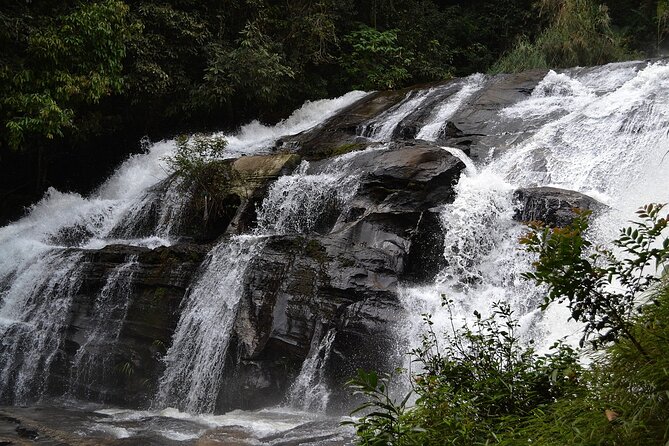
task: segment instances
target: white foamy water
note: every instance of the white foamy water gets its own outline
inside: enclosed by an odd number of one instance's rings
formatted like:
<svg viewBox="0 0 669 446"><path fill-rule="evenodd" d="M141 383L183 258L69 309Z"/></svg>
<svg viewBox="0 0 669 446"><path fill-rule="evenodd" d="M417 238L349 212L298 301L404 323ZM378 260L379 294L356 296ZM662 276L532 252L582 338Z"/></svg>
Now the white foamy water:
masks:
<svg viewBox="0 0 669 446"><path fill-rule="evenodd" d="M194 413L213 412L221 383L227 349L241 296L241 289L243 285L243 275L249 262L262 248L262 239L252 236L238 236L220 243L209 253L200 276L190 288L170 347L164 359L166 369L160 381L156 404L161 407L173 405Z"/></svg>
<svg viewBox="0 0 669 446"><path fill-rule="evenodd" d="M361 172L351 168L352 161L362 154L386 149L387 145L371 146L363 151L350 152L331 159L324 165L313 169L309 162L303 161L292 175L280 177L270 188L258 211L258 232L266 234L282 234L319 232L320 226L329 222L322 220L334 220L345 211L347 204L356 193Z"/></svg>
<svg viewBox="0 0 669 446"><path fill-rule="evenodd" d="M67 325L71 302L81 283L81 272L84 267L81 254L77 252L52 250L44 254L35 262L16 272L13 278L13 287L2 287L2 305L0 309L0 394L5 402L27 403L43 392L45 388L49 371L61 346L61 335Z"/></svg>
<svg viewBox="0 0 669 446"><path fill-rule="evenodd" d="M400 102L362 126L358 133L362 136L369 137L372 141L381 142L390 141L396 128L405 118L418 109L429 97L433 90L413 90L408 92L405 98Z"/></svg>
<svg viewBox="0 0 669 446"><path fill-rule="evenodd" d="M192 414L172 408L168 408L158 411L143 411L111 408L95 410L102 417L94 423L88 423L82 436L92 433L102 433L111 438L124 438L133 437L154 438L158 437L187 444L198 444L201 438L211 438L211 442L225 444L253 445L293 444L316 445L330 444L337 445L351 444L352 432L339 426L340 418L328 417L318 413L301 411L283 407L277 407L252 411L234 410L220 415L204 414Z"/></svg>
<svg viewBox="0 0 669 446"><path fill-rule="evenodd" d="M512 220L514 210L513 191L520 187L549 185L582 191L605 202L611 208L594 219L591 235L600 242L609 241L642 203L669 201L669 126L669 69L664 62L641 68L632 63L548 73L528 98L499 112L499 122L520 121L528 124L528 138L475 164L461 149L443 147L467 166L456 188L457 198L441 210L447 264L431 284L402 289L399 296L408 312L405 325L397 334L415 348L420 342L421 314L432 313L436 331L450 331L452 322L471 321L473 310L490 315L492 301L508 302L521 322L521 338L535 340L540 352L561 337L580 338L579 324L568 323L565 309L556 305L544 314L537 309L545 293L519 276L531 268L532 257L520 250L517 241L526 228ZM210 252L186 295L154 404L162 411L103 410L91 430L114 439L150 434L154 440L190 443L210 433L245 444L271 444L289 441L298 444L318 444L335 439L336 421L316 414L326 409L329 393L324 373L337 332L321 325L314 331L308 355L286 398L292 407L213 414L226 371L224 365L248 264L261 253L267 236L324 232L335 225L358 188L359 173L352 168L356 157L374 150L387 150L387 145L347 154L325 163L303 163L293 174L277 180L258 209L258 230L254 234L220 240ZM173 141L155 143L146 153L131 157L90 197L51 190L24 218L0 229L0 394L5 402L32 402L43 392L50 367L56 362L73 300L86 273L85 249L96 249L114 243L153 247L172 244L179 239L179 219L188 191L170 179L164 158L174 152ZM280 138L312 128L365 95L354 91L336 100L310 102L285 121L271 127L252 122L233 135L223 135L229 143L226 156L269 152ZM402 122L446 92L438 88L411 92L403 101L369 123L364 134L374 141L388 141ZM486 87L486 78L479 75L462 80L460 89L425 113L429 122L419 131L418 138L436 140L445 123ZM91 304L107 322L121 317L135 261L131 258L111 271ZM113 343L120 327L104 322L87 333L74 359L72 382L81 385L92 381L99 354L95 346ZM453 301L452 314L442 308L442 295Z"/></svg>
<svg viewBox="0 0 669 446"><path fill-rule="evenodd" d="M176 178L168 180L169 168L166 158L174 154L176 147L174 141L161 141L150 146L145 153L131 156L89 197L49 189L41 201L32 206L25 217L0 229L0 328L4 334L0 347L1 371L5 377L0 383L0 391L9 394L18 401L39 398L48 375L48 368L57 350L62 334L62 326L67 323L69 306L84 266L79 254L68 251L68 247L99 249L112 244L136 245L151 248L170 245L179 239L178 230L181 214L190 194ZM245 126L237 133L225 136L229 140L228 156L256 153L269 148L282 136L295 134L318 125L339 110L364 97L364 92L352 92L339 98L307 103L287 119L274 126L263 126L255 122ZM31 354L19 355L16 349L25 348L28 342L35 346ZM64 276L73 284L69 291L55 281L65 282ZM75 367L87 367L83 356L75 360ZM37 299L37 293L52 293L49 298ZM90 339L85 342L91 346L102 340ZM86 378L79 371L75 381ZM10 375L17 376L15 384L8 379ZM40 383L35 376L41 368ZM103 333L91 333L94 338ZM107 288L98 297L103 298Z"/></svg>
<svg viewBox="0 0 669 446"><path fill-rule="evenodd" d="M226 157L237 157L243 155L255 154L261 151L271 148L278 139L284 136L294 135L312 128L323 122L342 109L365 97L368 93L360 91L352 91L338 98L313 101L308 101L288 118L273 126L264 125L258 121L254 121L241 127L236 134L217 134L220 136L224 136L228 144L225 150Z"/></svg>
<svg viewBox="0 0 669 446"><path fill-rule="evenodd" d="M327 385L324 381L325 368L326 364L330 357L332 347L336 334L336 329L328 329L324 335L322 332L322 324L319 324L313 335L311 347L309 353L302 366L300 373L291 387L288 393L288 404L293 407L307 411L322 413L326 410L329 401L330 391Z"/></svg>
<svg viewBox="0 0 669 446"><path fill-rule="evenodd" d="M261 253L267 237L271 235L302 234L315 230L322 219L336 220L357 189L358 176L346 169L354 158L369 151L360 151L341 155L322 168L309 173L310 165L306 161L291 175L279 178L270 189L258 210L258 226L254 235L237 236L220 242L209 254L201 269L200 275L190 288L170 347L164 359L166 365L154 403L156 407L174 406L191 413L213 413L221 386L227 350L243 290L244 276L249 263ZM318 386L321 380L319 366L305 368L298 379ZM324 383L318 395L325 395L327 391ZM368 150L384 150L385 145ZM314 343L321 339L316 333ZM328 337L331 344L335 334Z"/></svg>
<svg viewBox="0 0 669 446"><path fill-rule="evenodd" d="M110 272L103 287L95 300L91 313L95 319L94 325L84 332L85 339L74 356L70 370L69 393L74 394L82 392L75 387L80 386L84 389L91 385L97 385L101 388L112 378L115 364L110 355L116 345L130 304L134 275L138 266L138 255L129 255L127 261L121 264ZM94 396L86 393L85 397L90 398Z"/></svg>
<svg viewBox="0 0 669 446"><path fill-rule="evenodd" d="M472 96L484 87L487 78L484 75L477 73L463 80L463 84L459 91L450 97L435 109L430 116L428 123L423 126L415 138L430 141L434 141L438 138L440 130L443 128L447 120L451 118Z"/></svg>
<svg viewBox="0 0 669 446"><path fill-rule="evenodd" d="M423 327L421 314L431 313L436 331L452 332L451 313L441 305L443 297L454 301L451 309L455 326L473 320L472 312L476 310L485 316L491 314L491 302L502 301L510 304L521 324L521 338L535 340L538 350L545 352L554 341L566 337L575 344L581 336L579 323L567 322L570 313L563 307L554 304L544 314L537 309L546 292L523 279L520 274L531 269L532 256L522 251L517 241L527 229L512 220L514 209L512 194L516 188L548 185L583 192L604 201L611 209L596 216L591 225L591 237L603 244L617 236L617 229L634 219L634 211L645 202L669 202L669 165L663 159L669 147L669 67L663 62L638 70L633 64L611 65L574 74L549 72L528 99L501 111L501 117L513 116L539 123L537 132L525 141L473 169L469 167L456 187L457 196L452 204L445 206L441 214L445 237L445 258L447 265L431 285L408 288L401 292L401 299L410 313L410 322L402 335L410 339L409 347L418 347Z"/></svg>

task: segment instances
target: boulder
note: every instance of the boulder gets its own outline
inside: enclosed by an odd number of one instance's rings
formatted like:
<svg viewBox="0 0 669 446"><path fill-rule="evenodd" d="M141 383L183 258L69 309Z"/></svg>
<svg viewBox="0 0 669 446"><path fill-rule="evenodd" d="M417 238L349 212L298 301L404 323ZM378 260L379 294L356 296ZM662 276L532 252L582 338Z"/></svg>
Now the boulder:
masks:
<svg viewBox="0 0 669 446"><path fill-rule="evenodd" d="M575 191L549 187L520 188L513 193L518 205L514 219L522 222L539 221L551 227L564 227L572 222L576 215L575 209L597 211L603 209L604 205L591 197Z"/></svg>
<svg viewBox="0 0 669 446"><path fill-rule="evenodd" d="M398 103L409 93L410 89L374 92L345 108L331 118L314 128L296 135L283 138L277 142L277 150L284 151L295 151L304 159L311 161L324 159L353 150L358 150L365 147L370 143L366 138L358 137L358 130L361 125Z"/></svg>
<svg viewBox="0 0 669 446"><path fill-rule="evenodd" d="M218 400L218 411L237 407L252 409L280 402L300 371L301 365L329 330L336 331L331 353L327 360L325 377L331 389L341 389L358 367L390 369L394 361L388 353L394 344L393 329L403 311L397 299L397 288L401 283L430 281L439 270L443 257L443 237L436 207L452 201L454 185L465 165L445 150L428 143L401 143L384 150L369 150L351 158L344 168L360 179L359 187L347 207L320 233L277 235L269 237L259 254L249 264L244 280L244 287L229 353L226 381ZM330 408L336 410L345 408L346 392L333 392ZM329 160L311 163L316 172L327 168Z"/></svg>

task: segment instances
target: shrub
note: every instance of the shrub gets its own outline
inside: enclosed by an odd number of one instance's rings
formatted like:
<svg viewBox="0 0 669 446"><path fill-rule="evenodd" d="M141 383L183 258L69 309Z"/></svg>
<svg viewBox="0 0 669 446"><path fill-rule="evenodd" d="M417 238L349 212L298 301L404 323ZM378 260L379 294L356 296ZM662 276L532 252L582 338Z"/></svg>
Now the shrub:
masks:
<svg viewBox="0 0 669 446"><path fill-rule="evenodd" d="M576 352L565 344L556 344L550 354L538 355L531 345L522 345L515 334L518 325L509 306L501 303L494 305L493 315L486 319L477 313L473 328L466 326L444 335L446 341L441 348L429 317L425 319L427 327L422 344L413 354L420 370L412 375L413 390L418 397L414 406L407 409L408 394L401 403L394 403L388 395L388 379L376 379L376 374L361 373L349 383L356 391L368 397L368 401L353 412L373 408L372 412L354 422L361 445L389 444L394 445L487 444L494 441L507 427L509 420L527 416L537 407L549 404L566 393L572 393L581 388L577 378L580 372Z"/></svg>
<svg viewBox="0 0 669 446"><path fill-rule="evenodd" d="M590 211L580 212L571 224L564 228L548 228L537 224L531 225L532 231L520 240L527 250L539 254L538 260L533 264L535 271L526 273L525 277L548 286L548 292L543 305L543 309L554 301L567 303L573 319L585 323L585 328L582 343L590 336L595 347L623 337L633 344L642 355L647 354L632 332L633 317L639 313L646 301L643 296L659 279L655 273L669 258L669 239L664 239L663 243L656 243L667 227L669 218L659 215L665 205L650 204L640 209L637 214L642 220L629 227L621 229L619 237L613 241L613 245L621 250L626 257L621 258L609 249L593 246L586 236Z"/></svg>
<svg viewBox="0 0 669 446"><path fill-rule="evenodd" d="M492 316L484 318L477 312L474 324L444 335L442 346L429 316L425 316L426 327L421 347L412 352L420 370L410 376L417 399L413 407L408 407L409 394L398 404L389 397L388 378L361 372L349 384L367 398L367 402L353 412L372 410L353 422L361 445L528 445L596 445L669 444L669 278L658 274L669 259L669 238L661 238L668 224L669 217L661 217L662 204L648 204L636 213L641 220L622 230L613 244L626 256L622 258L611 250L595 246L586 238L589 212L581 212L570 226L554 229L534 225L522 241L527 250L539 254L533 270L525 276L549 287L543 308L556 301L566 302L573 318L585 323L585 339L591 337L598 348L588 369L580 367L576 350L559 342L550 354L538 356L531 345L522 345L515 334L518 325L508 304L495 304Z"/></svg>

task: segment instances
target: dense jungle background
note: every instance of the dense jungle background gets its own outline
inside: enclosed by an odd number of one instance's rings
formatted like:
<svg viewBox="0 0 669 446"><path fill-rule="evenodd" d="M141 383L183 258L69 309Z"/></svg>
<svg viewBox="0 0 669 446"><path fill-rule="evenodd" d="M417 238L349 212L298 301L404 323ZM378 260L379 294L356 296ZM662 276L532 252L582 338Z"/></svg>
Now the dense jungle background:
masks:
<svg viewBox="0 0 669 446"><path fill-rule="evenodd" d="M586 65L661 55L667 17L667 0L618 1L562 0L443 1L425 0L296 0L162 1L106 0L97 2L24 0L0 4L0 224L16 218L49 187L85 193L93 189L125 156L142 150L142 138L155 140L184 132L231 129L253 118L275 123L305 100L336 96L352 89L393 89L480 72L518 71L529 68Z"/></svg>

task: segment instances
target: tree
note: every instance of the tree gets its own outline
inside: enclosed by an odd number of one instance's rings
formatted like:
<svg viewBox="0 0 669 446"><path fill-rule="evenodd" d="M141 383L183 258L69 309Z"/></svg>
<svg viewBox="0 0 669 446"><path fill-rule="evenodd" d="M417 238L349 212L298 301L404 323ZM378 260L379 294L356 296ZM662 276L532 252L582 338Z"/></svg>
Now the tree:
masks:
<svg viewBox="0 0 669 446"><path fill-rule="evenodd" d="M394 89L411 76L408 70L414 56L398 44L398 37L396 29L381 31L363 25L357 31L353 31L345 37L345 41L350 45L351 51L342 56L340 63L352 81L354 88L371 89Z"/></svg>
<svg viewBox="0 0 669 446"><path fill-rule="evenodd" d="M120 0L106 0L92 3L83 3L69 13L55 18L45 17L43 25L29 28L25 37L25 51L17 58L15 67L4 66L0 72L2 123L6 130L6 144L15 149L23 148L27 139L53 139L64 134L65 129L73 129L78 108L86 104L95 104L104 97L122 91L124 86L122 68L127 42L134 28L127 21L128 6Z"/></svg>

